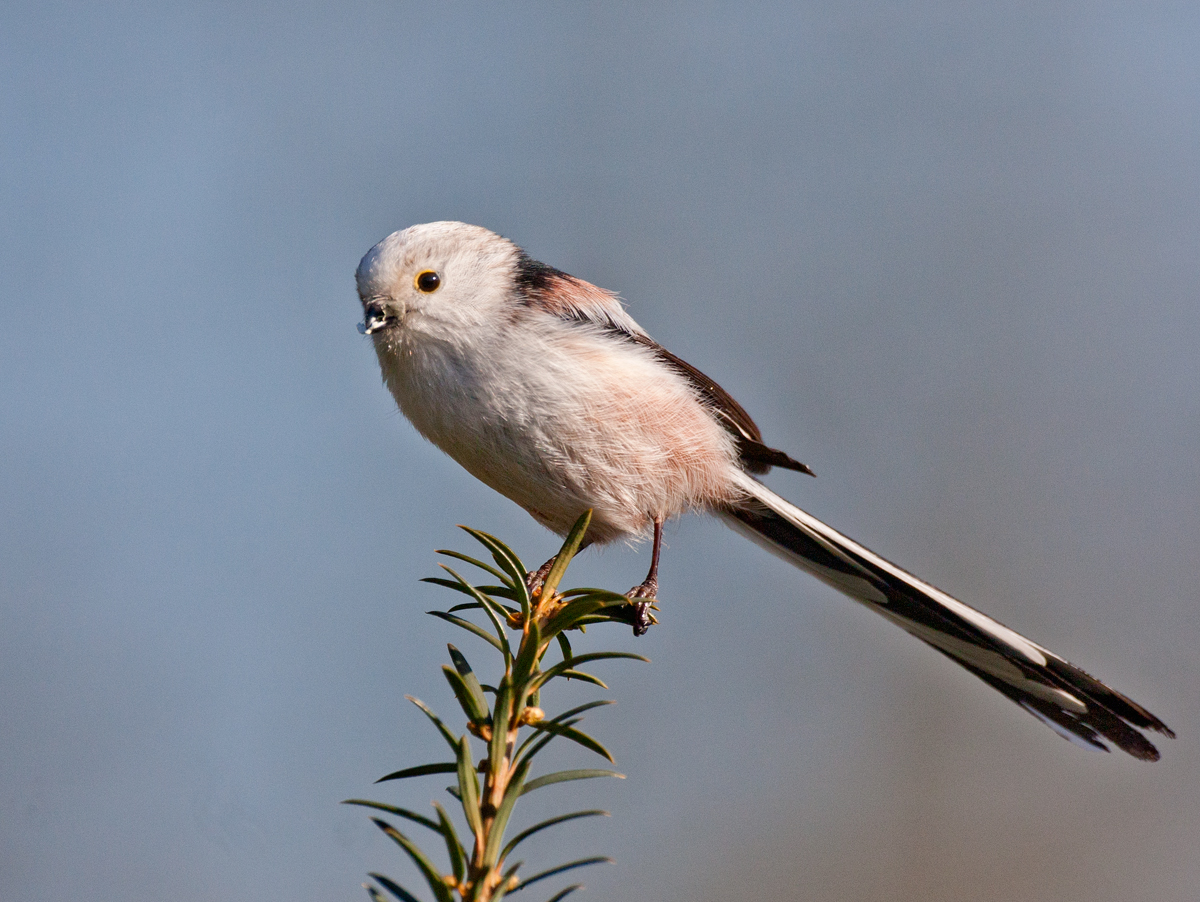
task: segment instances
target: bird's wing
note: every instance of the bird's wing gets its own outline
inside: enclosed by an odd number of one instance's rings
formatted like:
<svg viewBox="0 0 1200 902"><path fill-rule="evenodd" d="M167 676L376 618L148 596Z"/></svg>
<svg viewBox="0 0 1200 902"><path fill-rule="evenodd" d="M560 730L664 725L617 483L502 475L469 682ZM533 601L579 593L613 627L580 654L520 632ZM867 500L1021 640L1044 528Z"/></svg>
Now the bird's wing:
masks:
<svg viewBox="0 0 1200 902"><path fill-rule="evenodd" d="M763 444L760 430L745 409L717 383L693 366L668 351L648 336L624 309L617 295L532 258L523 253L517 258L515 277L519 298L525 304L562 319L600 329L650 349L656 357L688 382L701 400L736 441L740 464L748 473L763 474L775 466L815 475L810 468L781 451Z"/></svg>

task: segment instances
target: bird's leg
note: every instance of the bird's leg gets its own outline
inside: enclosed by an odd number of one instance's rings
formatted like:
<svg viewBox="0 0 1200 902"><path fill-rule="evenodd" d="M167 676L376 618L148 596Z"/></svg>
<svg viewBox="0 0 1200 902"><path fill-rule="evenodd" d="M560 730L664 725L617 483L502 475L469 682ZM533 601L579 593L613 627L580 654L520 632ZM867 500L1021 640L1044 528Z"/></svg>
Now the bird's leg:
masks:
<svg viewBox="0 0 1200 902"><path fill-rule="evenodd" d="M661 550L663 518L657 515L654 519L654 532L651 564L646 579L640 584L630 589L626 594L631 599L642 599L635 602L635 611L633 630L636 636L644 635L655 620L650 612L651 600L656 598L658 590L658 581L657 576Z"/></svg>
<svg viewBox="0 0 1200 902"><path fill-rule="evenodd" d="M658 587L658 581L657 577L660 557L662 537L662 527L663 521L661 516L654 518L654 526L652 556L651 564L646 579L640 584L632 588L625 594L632 599L636 598L651 599L656 598Z"/></svg>

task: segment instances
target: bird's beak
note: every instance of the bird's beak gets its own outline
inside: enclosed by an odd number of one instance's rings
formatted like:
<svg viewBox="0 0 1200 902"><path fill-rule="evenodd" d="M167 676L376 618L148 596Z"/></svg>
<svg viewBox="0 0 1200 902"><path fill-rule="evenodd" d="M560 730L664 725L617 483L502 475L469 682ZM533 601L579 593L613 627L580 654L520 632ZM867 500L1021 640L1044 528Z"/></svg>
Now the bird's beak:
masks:
<svg viewBox="0 0 1200 902"><path fill-rule="evenodd" d="M381 303L373 301L364 306L364 322L359 324L358 328L361 334L370 335L390 325L396 321L396 317L386 311Z"/></svg>

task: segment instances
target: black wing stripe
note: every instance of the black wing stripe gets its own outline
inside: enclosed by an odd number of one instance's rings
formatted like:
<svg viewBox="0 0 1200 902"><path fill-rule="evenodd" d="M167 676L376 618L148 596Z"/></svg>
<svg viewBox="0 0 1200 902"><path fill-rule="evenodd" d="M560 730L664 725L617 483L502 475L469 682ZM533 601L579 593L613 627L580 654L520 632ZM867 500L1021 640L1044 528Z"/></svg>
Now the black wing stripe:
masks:
<svg viewBox="0 0 1200 902"><path fill-rule="evenodd" d="M632 339L654 351L657 356L678 373L686 378L717 417L723 427L733 435L736 440L740 464L747 472L760 475L768 472L773 467L785 468L816 476L810 468L781 451L763 444L760 430L745 409L722 387L695 367L668 351L645 335L630 335Z"/></svg>
<svg viewBox="0 0 1200 902"><path fill-rule="evenodd" d="M768 472L771 467L779 467L805 473L812 476L816 475L808 466L792 458L784 452L769 447L759 442L739 436L737 438L739 457L746 472L758 474Z"/></svg>
<svg viewBox="0 0 1200 902"><path fill-rule="evenodd" d="M646 335L630 335L633 340L653 350L656 355L691 383L710 407L722 419L722 423L733 435L761 444L762 433L750 416L738 402L713 380L693 366L665 349Z"/></svg>

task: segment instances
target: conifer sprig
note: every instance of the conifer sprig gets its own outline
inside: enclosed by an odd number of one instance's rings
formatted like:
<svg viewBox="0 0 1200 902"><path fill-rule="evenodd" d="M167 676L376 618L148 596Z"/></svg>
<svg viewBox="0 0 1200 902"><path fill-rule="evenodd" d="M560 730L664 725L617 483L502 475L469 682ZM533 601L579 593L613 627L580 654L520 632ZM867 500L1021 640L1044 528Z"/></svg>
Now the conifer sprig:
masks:
<svg viewBox="0 0 1200 902"><path fill-rule="evenodd" d="M579 549L592 517L589 510L573 526L540 587L529 588L527 568L508 546L486 533L462 527L488 550L495 566L452 550L438 553L483 571L499 584L474 586L446 564L441 565L449 576L424 580L463 594L468 599L444 611L428 612L486 641L502 658L503 670L495 686L482 684L465 655L453 645L448 645L451 664L442 671L466 719L465 732L457 735L427 704L408 697L436 727L449 748L451 760L402 768L379 779L383 782L434 774L455 774L456 785L447 788L461 809L466 831L461 834L443 806L434 801L435 818L392 805L358 799L345 801L415 823L439 835L446 848L447 868L439 868L417 844L382 816L371 820L405 852L422 876L436 902L494 902L542 880L610 859L602 857L582 858L522 877L522 862L508 861L517 846L552 826L582 818L608 814L598 810L573 811L532 825L504 842L517 799L530 792L560 782L622 775L610 769L575 769L530 776L535 757L554 739L566 739L612 762L613 757L603 744L578 728L585 712L611 701L592 701L548 718L540 706L549 684L558 677L607 686L580 666L617 658L647 659L632 653L611 651L574 655L566 633L600 622L634 623L634 604L624 595L600 589L557 591L572 558ZM387 900L379 888L402 902L422 902L419 897L382 874L370 874L376 885L364 884L372 900ZM562 900L582 886L576 883L559 890L548 902ZM551 648L557 651L557 661L544 660ZM482 615L482 624L462 615ZM478 754L471 738L483 745Z"/></svg>

